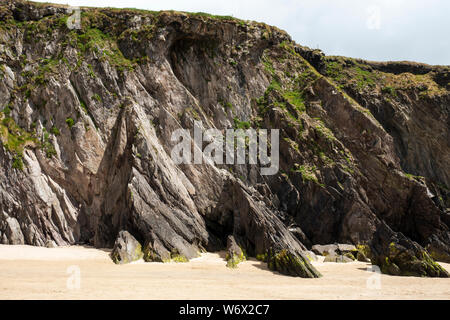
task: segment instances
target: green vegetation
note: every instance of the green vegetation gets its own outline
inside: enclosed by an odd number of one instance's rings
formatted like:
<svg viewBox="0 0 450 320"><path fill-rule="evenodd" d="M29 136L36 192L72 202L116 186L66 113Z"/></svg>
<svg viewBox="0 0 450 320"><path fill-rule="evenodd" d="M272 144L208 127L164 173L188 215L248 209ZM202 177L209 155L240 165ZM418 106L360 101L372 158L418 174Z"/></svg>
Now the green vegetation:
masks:
<svg viewBox="0 0 450 320"><path fill-rule="evenodd" d="M230 102L221 100L220 99L218 103L226 110L233 110L233 106Z"/></svg>
<svg viewBox="0 0 450 320"><path fill-rule="evenodd" d="M371 251L369 246L364 244L357 244L356 247L358 251L362 253L365 257L370 258L371 254Z"/></svg>
<svg viewBox="0 0 450 320"><path fill-rule="evenodd" d="M95 78L95 74L93 68L91 64L88 64L87 66L89 70L88 72L90 77L93 78Z"/></svg>
<svg viewBox="0 0 450 320"><path fill-rule="evenodd" d="M107 34L96 28L90 27L85 29L83 33L80 34L73 30L69 35L69 43L73 46L80 50L80 54L83 55L88 51L93 52L100 56L101 61L107 60L110 64L120 72L127 70L133 70L136 65L136 63L124 57L117 45L117 40L114 36ZM92 69L91 70L92 74L95 76Z"/></svg>
<svg viewBox="0 0 450 320"><path fill-rule="evenodd" d="M392 96L396 97L397 95L396 89L390 86L385 86L387 87L382 88L382 93L391 95Z"/></svg>
<svg viewBox="0 0 450 320"><path fill-rule="evenodd" d="M161 257L161 255L154 250L150 244L147 244L144 249L143 252L143 257L146 262L157 262L170 263L168 262L184 263L189 262L189 259L187 258L183 255L179 253L177 249L173 249L170 253L168 252Z"/></svg>
<svg viewBox="0 0 450 320"><path fill-rule="evenodd" d="M13 118L7 116L4 112L0 112L0 139L3 145L7 150L13 154L13 160L12 167L16 169L23 170L23 152L26 147L31 146L35 146L37 142L34 132L30 133L19 127L15 122Z"/></svg>
<svg viewBox="0 0 450 320"><path fill-rule="evenodd" d="M414 174L405 173L405 175L409 180L414 181L420 181L426 178L423 177L421 176L412 175Z"/></svg>
<svg viewBox="0 0 450 320"><path fill-rule="evenodd" d="M331 158L327 157L323 151L320 151L316 153L318 154L320 159L322 160L325 165L334 165L335 163Z"/></svg>
<svg viewBox="0 0 450 320"><path fill-rule="evenodd" d="M185 263L190 261L184 256L179 254L173 254L172 252L171 256L171 260L172 262L181 263Z"/></svg>
<svg viewBox="0 0 450 320"><path fill-rule="evenodd" d="M328 76L339 82L344 78L343 70L343 66L339 63L335 61L331 61L326 64L326 71Z"/></svg>
<svg viewBox="0 0 450 320"><path fill-rule="evenodd" d="M287 125L291 127L295 126L299 131L303 131L303 126L302 115L306 110L305 99L305 89L322 76L308 64L308 62L299 55L295 50L292 44L285 41L280 44L278 52L265 52L262 59L262 63L266 72L271 76L271 81L263 96L255 100L258 108L258 121L262 122L268 110L272 107L278 107L284 111L285 118Z"/></svg>
<svg viewBox="0 0 450 320"><path fill-rule="evenodd" d="M10 114L11 110L8 104L3 110L3 114L8 117Z"/></svg>
<svg viewBox="0 0 450 320"><path fill-rule="evenodd" d="M230 253L228 252L225 259L227 260L227 262L226 266L229 268L237 268L237 265L242 262L246 260L246 256L243 249L241 247L241 251L239 255L233 252L230 256Z"/></svg>
<svg viewBox="0 0 450 320"><path fill-rule="evenodd" d="M251 123L248 121L242 121L235 117L233 120L234 120L234 128L237 129L241 129L245 130L250 128L251 127Z"/></svg>
<svg viewBox="0 0 450 320"><path fill-rule="evenodd" d="M83 111L87 114L89 114L86 104L79 96L80 104L80 105Z"/></svg>
<svg viewBox="0 0 450 320"><path fill-rule="evenodd" d="M282 87L281 83L277 80L273 78L270 84L267 88L265 94L266 95L270 94L273 91L282 91Z"/></svg>
<svg viewBox="0 0 450 320"><path fill-rule="evenodd" d="M315 126L314 127L317 132L323 137L329 141L332 142L336 140L336 139L332 131L328 128L325 125L320 119L316 118L315 120L317 121Z"/></svg>
<svg viewBox="0 0 450 320"><path fill-rule="evenodd" d="M329 57L326 61L326 72L328 76L336 82L339 88L352 84L360 91L363 90L375 88L380 77L376 71L371 71L368 67L358 60L349 58L339 57Z"/></svg>
<svg viewBox="0 0 450 320"><path fill-rule="evenodd" d="M22 93L26 99L30 98L33 91L38 87L47 83L48 83L51 74L56 74L59 64L59 59L40 59L37 70L32 71L22 72L21 75L26 79L26 83L19 88ZM25 56L22 61L23 66L24 68L27 63Z"/></svg>
<svg viewBox="0 0 450 320"><path fill-rule="evenodd" d="M185 109L184 112L185 113L192 115L193 118L197 120L201 120L201 118L197 111L193 108L191 107L189 107Z"/></svg>
<svg viewBox="0 0 450 320"><path fill-rule="evenodd" d="M56 136L60 135L60 132L58 128L54 126L53 126L50 131L50 132Z"/></svg>
<svg viewBox="0 0 450 320"><path fill-rule="evenodd" d="M18 155L14 155L13 158L12 168L18 169L19 170L23 170L23 164L22 155L20 154L16 154Z"/></svg>
<svg viewBox="0 0 450 320"><path fill-rule="evenodd" d="M37 75L31 81L37 84L40 85L44 84L48 82L48 74L56 72L59 64L59 60L53 59L41 59L39 66L40 66L38 70Z"/></svg>
<svg viewBox="0 0 450 320"><path fill-rule="evenodd" d="M267 252L263 254L257 254L256 257L257 260L263 262L267 262Z"/></svg>
<svg viewBox="0 0 450 320"><path fill-rule="evenodd" d="M344 254L344 256L349 258L353 260L356 260L355 256L350 252L348 252Z"/></svg>
<svg viewBox="0 0 450 320"><path fill-rule="evenodd" d="M353 68L353 72L355 73L356 77L355 76L357 83L357 88L361 90L367 87L368 87L372 88L376 86L376 80L377 80L375 72L371 72L361 68L361 67L358 66Z"/></svg>
<svg viewBox="0 0 450 320"><path fill-rule="evenodd" d="M278 271L291 270L297 274L301 275L303 277L312 277L308 272L308 268L305 262L300 257L295 255L291 253L288 250L284 249L277 252L273 252L273 250L269 250L268 257L268 268L271 270ZM317 271L317 276L322 276Z"/></svg>
<svg viewBox="0 0 450 320"><path fill-rule="evenodd" d="M272 75L276 74L275 73L275 69L271 60L266 57L266 58L263 59L262 62L264 66L266 71Z"/></svg>
<svg viewBox="0 0 450 320"><path fill-rule="evenodd" d="M66 122L69 128L73 128L72 127L74 124L75 123L73 119L72 118L68 118L67 117Z"/></svg>

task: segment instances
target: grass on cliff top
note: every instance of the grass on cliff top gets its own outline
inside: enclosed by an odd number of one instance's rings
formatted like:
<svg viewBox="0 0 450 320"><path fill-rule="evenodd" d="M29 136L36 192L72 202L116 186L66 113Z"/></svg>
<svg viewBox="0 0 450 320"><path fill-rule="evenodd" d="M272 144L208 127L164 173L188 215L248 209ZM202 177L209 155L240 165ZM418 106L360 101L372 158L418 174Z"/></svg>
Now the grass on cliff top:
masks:
<svg viewBox="0 0 450 320"><path fill-rule="evenodd" d="M334 57L332 61L328 60L326 64L326 71L327 75L340 85L346 85L355 86L359 91L369 89L369 90L375 88L377 84L380 80L380 74L377 72L369 70L366 66L353 59L347 60L341 59L341 57Z"/></svg>
<svg viewBox="0 0 450 320"><path fill-rule="evenodd" d="M421 75L408 72L397 74L379 71L366 64L361 60L344 57L330 56L325 59L326 65L326 75L335 81L339 88L347 88L352 87L357 89L357 91L375 91L391 98L397 98L399 90L418 90L421 97L426 96L431 96L444 94L448 91L436 83L430 73Z"/></svg>
<svg viewBox="0 0 450 320"><path fill-rule="evenodd" d="M15 123L14 119L10 117L4 111L0 113L0 120L1 118L0 127L0 137L3 144L8 151L14 153L21 154L26 146L33 145L37 142L37 140L34 135L34 133L30 133L21 128Z"/></svg>

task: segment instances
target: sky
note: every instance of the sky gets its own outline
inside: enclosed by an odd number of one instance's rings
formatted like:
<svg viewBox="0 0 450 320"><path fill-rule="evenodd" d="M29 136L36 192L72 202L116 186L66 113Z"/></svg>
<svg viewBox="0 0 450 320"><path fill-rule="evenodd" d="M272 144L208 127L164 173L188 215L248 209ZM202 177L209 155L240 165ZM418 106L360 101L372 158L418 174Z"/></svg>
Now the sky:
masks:
<svg viewBox="0 0 450 320"><path fill-rule="evenodd" d="M133 8L156 10L173 10L195 12L205 12L218 15L231 15L237 18L262 22L276 26L288 32L296 43L323 50L326 55L340 55L376 61L390 61L405 60L450 66L450 1L446 0L298 0L223 0L219 1L207 0L59 0L46 0L50 2L78 6Z"/></svg>

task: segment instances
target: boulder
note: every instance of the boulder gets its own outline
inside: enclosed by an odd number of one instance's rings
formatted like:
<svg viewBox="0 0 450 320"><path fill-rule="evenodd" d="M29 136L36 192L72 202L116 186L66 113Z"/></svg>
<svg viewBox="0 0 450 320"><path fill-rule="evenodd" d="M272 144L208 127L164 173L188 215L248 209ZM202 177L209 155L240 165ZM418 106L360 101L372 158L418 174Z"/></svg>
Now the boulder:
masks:
<svg viewBox="0 0 450 320"><path fill-rule="evenodd" d="M45 244L45 247L50 248L54 248L58 247L56 243L55 242L55 241L48 239Z"/></svg>
<svg viewBox="0 0 450 320"><path fill-rule="evenodd" d="M110 255L114 263L119 264L124 264L132 262L143 258L143 254L141 244L127 231L120 231L118 236L116 240L112 251Z"/></svg>
<svg viewBox="0 0 450 320"><path fill-rule="evenodd" d="M355 260L345 255L341 255L331 254L325 257L324 262L328 262L345 263L352 262Z"/></svg>
<svg viewBox="0 0 450 320"><path fill-rule="evenodd" d="M3 146L0 150L0 243L45 246L49 236L59 245L87 244L100 248L114 248L115 259L121 262L136 258L121 254L115 243L119 230L128 229L145 247L145 261L185 261L197 257L202 250L217 251L226 248L227 236L231 234L245 254L267 262L271 270L295 276L316 277L321 275L310 262L314 257L306 251L314 244L333 244L331 248L315 251L320 254L372 259L390 274L445 275L431 260L450 261L449 229L450 147L442 137L450 136L448 121L449 91L449 67L400 62L376 63L342 57L325 57L321 51L295 45L287 33L267 25L173 12L150 16L138 11L105 9L90 11L91 21L109 21L98 26L99 35L107 37L103 50L119 50L124 59L107 56L99 60L95 48L71 46L71 50L61 50L61 44L87 40L86 28L70 34L61 20L65 8L14 0L0 1L1 38L0 59L0 115ZM184 128L192 134L196 122L201 122L203 134L213 128L223 132L232 125L237 128L252 126L264 129L279 128L279 158L271 175L262 175L263 164L215 164L208 161L193 165L175 160L172 153L177 145L173 134ZM387 86L374 70L386 72L394 85L404 80L399 73L428 74L401 91ZM371 252L361 254L336 242L367 244ZM30 24L51 24L52 33L37 29L34 35L27 29ZM368 77L355 86L355 67L360 67ZM146 41L138 41L130 36L118 35L138 32ZM389 245L392 241L400 254L390 254ZM395 232L402 233L408 240L399 239ZM130 14L137 18L128 24ZM108 27L120 24L120 30Z"/></svg>
<svg viewBox="0 0 450 320"><path fill-rule="evenodd" d="M232 268L236 268L239 263L245 261L246 257L244 252L240 246L238 244L234 236L230 235L227 239L227 253L226 257L227 263L227 267Z"/></svg>

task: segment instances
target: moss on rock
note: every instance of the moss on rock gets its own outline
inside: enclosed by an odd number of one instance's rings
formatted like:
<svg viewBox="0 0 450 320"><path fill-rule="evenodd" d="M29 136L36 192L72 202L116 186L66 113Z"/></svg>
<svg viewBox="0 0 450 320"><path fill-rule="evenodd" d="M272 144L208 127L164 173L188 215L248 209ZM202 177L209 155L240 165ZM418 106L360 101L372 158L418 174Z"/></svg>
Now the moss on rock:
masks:
<svg viewBox="0 0 450 320"><path fill-rule="evenodd" d="M269 249L267 253L267 257L268 267L270 270L277 271L283 274L293 276L297 276L305 278L316 278L321 276L321 274L313 268L307 258L304 258L298 254L295 254L285 249L277 251Z"/></svg>
<svg viewBox="0 0 450 320"><path fill-rule="evenodd" d="M380 268L382 273L393 275L425 277L449 277L448 272L432 259L430 255L423 249L418 246L416 247L407 249L400 244L395 242L390 242L387 252L383 255L378 256L374 264L377 264Z"/></svg>

